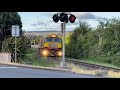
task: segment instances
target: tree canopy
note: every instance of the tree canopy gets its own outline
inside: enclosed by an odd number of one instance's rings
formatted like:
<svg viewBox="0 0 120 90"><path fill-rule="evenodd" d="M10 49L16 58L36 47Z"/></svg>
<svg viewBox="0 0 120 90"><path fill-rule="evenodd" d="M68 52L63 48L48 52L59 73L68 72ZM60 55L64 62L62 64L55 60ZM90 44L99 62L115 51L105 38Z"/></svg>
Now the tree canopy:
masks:
<svg viewBox="0 0 120 90"><path fill-rule="evenodd" d="M22 28L21 30L22 26L21 18L17 12L0 12L0 31L3 37L3 39L9 37L11 35L11 31L12 25L19 25L20 27L20 32L22 32Z"/></svg>
<svg viewBox="0 0 120 90"><path fill-rule="evenodd" d="M22 35L22 23L20 15L16 12L0 12L0 51L2 47L2 43L6 37L6 39L10 36L11 36L12 25L19 25L20 27L20 35Z"/></svg>
<svg viewBox="0 0 120 90"><path fill-rule="evenodd" d="M74 58L80 58L78 59L85 58L96 57L103 56L107 57L107 56L109 57L114 55L118 55L116 54L120 53L120 18L113 18L109 19L98 20L99 22L99 24L95 30L94 30L85 22L80 22L80 24L78 28L77 28L68 36L67 37L66 42L67 40L66 49L66 56ZM111 62L120 66L120 63L117 62L120 62L120 59L109 59L105 61L108 62ZM68 42L69 40L69 44ZM106 60L102 60L104 61Z"/></svg>

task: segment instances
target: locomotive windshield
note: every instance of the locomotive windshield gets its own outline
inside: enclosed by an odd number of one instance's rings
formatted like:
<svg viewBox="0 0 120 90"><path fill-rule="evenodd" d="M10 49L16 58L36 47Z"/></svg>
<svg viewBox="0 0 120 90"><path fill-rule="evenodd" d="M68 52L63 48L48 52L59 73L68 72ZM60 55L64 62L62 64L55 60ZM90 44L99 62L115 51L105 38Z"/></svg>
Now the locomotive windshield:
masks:
<svg viewBox="0 0 120 90"><path fill-rule="evenodd" d="M55 38L55 42L57 42L61 43L61 39L59 38Z"/></svg>
<svg viewBox="0 0 120 90"><path fill-rule="evenodd" d="M53 42L53 39L51 38L46 38L46 42Z"/></svg>
<svg viewBox="0 0 120 90"><path fill-rule="evenodd" d="M46 42L57 42L61 43L61 38L46 38Z"/></svg>

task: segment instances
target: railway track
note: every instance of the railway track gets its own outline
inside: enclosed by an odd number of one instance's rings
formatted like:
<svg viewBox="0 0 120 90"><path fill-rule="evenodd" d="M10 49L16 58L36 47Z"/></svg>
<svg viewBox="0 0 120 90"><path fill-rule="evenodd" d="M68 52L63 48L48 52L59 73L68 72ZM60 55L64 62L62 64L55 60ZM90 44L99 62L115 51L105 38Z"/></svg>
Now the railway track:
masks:
<svg viewBox="0 0 120 90"><path fill-rule="evenodd" d="M94 64L88 63L75 59L70 59L66 58L66 62L72 63L78 66L84 66L88 68L96 69L107 70L111 70L116 72L120 72L120 69L111 67L105 66Z"/></svg>
<svg viewBox="0 0 120 90"><path fill-rule="evenodd" d="M68 63L72 63L76 65L77 66L82 67L86 67L88 69L92 69L97 70L95 69L105 70L109 70L117 72L120 72L120 69L111 67L105 66L94 64L89 63L81 61L76 59L72 59L66 58L65 62L66 61ZM62 59L63 58L53 57L47 57L46 59L50 61L56 61L60 62Z"/></svg>

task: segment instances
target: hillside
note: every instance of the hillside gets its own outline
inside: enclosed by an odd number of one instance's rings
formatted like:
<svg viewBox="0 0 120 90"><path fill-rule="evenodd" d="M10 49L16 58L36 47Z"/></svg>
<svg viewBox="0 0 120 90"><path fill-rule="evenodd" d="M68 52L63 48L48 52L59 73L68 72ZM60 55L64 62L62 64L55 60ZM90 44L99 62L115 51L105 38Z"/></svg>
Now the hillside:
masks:
<svg viewBox="0 0 120 90"><path fill-rule="evenodd" d="M35 36L41 35L45 37L45 36L49 34L54 34L52 33L56 34L60 34L61 35L62 34L61 31L25 31L24 34L27 35L37 35ZM66 35L70 33L72 31L66 31Z"/></svg>

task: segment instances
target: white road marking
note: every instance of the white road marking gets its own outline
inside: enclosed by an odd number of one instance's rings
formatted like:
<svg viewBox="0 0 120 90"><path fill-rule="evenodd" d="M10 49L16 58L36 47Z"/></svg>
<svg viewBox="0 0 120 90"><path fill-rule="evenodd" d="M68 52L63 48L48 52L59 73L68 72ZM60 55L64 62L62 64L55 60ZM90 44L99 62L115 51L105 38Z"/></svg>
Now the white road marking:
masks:
<svg viewBox="0 0 120 90"><path fill-rule="evenodd" d="M0 67L1 68L19 68L17 67Z"/></svg>

